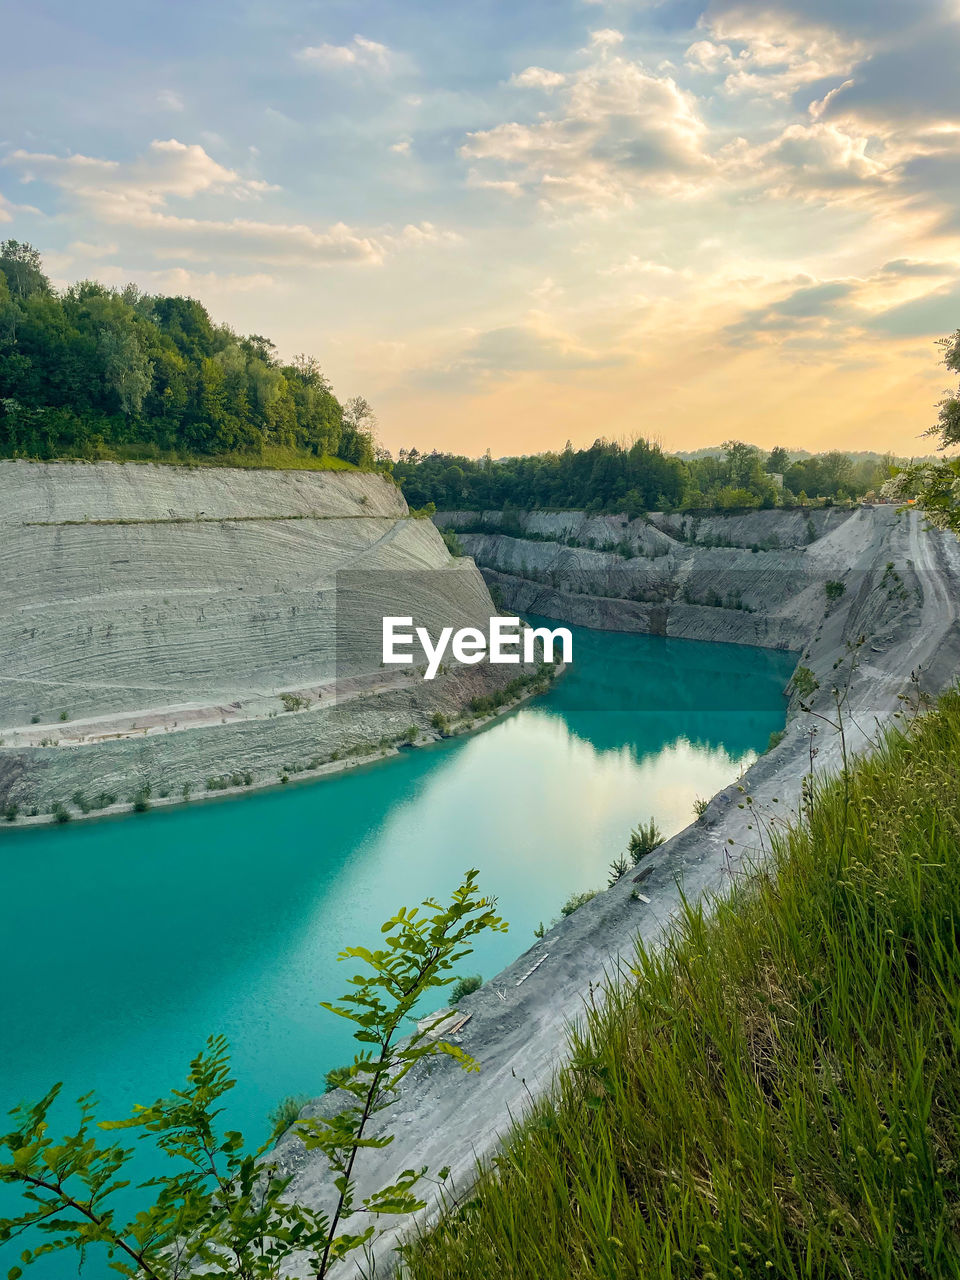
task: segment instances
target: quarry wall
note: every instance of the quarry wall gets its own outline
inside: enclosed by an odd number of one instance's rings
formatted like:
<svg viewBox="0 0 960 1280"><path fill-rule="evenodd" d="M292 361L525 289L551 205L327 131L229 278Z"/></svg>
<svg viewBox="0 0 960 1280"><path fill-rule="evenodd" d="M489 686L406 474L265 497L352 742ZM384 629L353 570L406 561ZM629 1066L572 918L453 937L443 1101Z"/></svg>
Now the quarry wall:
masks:
<svg viewBox="0 0 960 1280"><path fill-rule="evenodd" d="M397 487L380 475L340 471L280 471L4 460L0 469L0 805L43 818L55 804L72 806L74 793L112 795L121 806L148 788L153 798L203 792L210 778L237 773L257 784L413 729L430 735L435 712L454 717L473 698L506 682L517 668L458 667L426 685L411 669L380 667L380 620L383 614L412 615L426 625L486 625L492 609L488 590L472 561L452 558L429 520L412 518Z"/></svg>

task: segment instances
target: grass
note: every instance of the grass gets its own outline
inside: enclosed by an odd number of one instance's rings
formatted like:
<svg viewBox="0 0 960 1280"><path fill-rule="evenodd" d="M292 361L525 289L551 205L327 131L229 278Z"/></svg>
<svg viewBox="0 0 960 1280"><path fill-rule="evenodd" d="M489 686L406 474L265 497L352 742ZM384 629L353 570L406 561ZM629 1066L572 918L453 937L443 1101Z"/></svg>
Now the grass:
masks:
<svg viewBox="0 0 960 1280"><path fill-rule="evenodd" d="M328 471L356 471L361 469L346 460L328 454L318 455L286 446L266 446L258 453L227 452L220 454L200 455L174 450L163 450L148 443L100 447L96 457L66 457L43 458L33 457L22 460L37 462L87 463L99 461L134 462L150 462L162 465L197 467L222 467L262 469Z"/></svg>
<svg viewBox="0 0 960 1280"><path fill-rule="evenodd" d="M536 1104L469 1197L409 1249L404 1275L419 1280L627 1280L636 1277L711 1280L956 1277L960 1268L960 695L953 691L902 737L890 738L872 759L852 767L847 797L841 779L815 786L804 825L778 836L770 870L742 885L709 916L692 905L663 951L639 951L633 976L572 1035L572 1060L549 1099Z"/></svg>
<svg viewBox="0 0 960 1280"><path fill-rule="evenodd" d="M272 1135L278 1137L285 1133L297 1120L301 1111L311 1100L310 1095L290 1095L281 1099L269 1112L268 1119Z"/></svg>
<svg viewBox="0 0 960 1280"><path fill-rule="evenodd" d="M482 974L458 977L451 989L449 999L451 1005L456 1006L466 997L479 990L483 984Z"/></svg>

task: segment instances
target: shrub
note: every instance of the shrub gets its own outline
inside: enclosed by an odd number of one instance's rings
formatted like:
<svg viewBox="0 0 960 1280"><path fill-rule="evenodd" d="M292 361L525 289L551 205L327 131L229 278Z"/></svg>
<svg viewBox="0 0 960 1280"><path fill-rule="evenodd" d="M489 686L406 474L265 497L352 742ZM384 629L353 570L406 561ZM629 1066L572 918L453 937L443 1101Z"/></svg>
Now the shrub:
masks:
<svg viewBox="0 0 960 1280"><path fill-rule="evenodd" d="M39 714L35 714L31 716L30 723L33 724L37 724L41 722L41 718Z"/></svg>
<svg viewBox="0 0 960 1280"><path fill-rule="evenodd" d="M694 801L693 807L695 815L698 820L704 816L709 804L709 800L698 796Z"/></svg>
<svg viewBox="0 0 960 1280"><path fill-rule="evenodd" d="M844 595L846 588L844 582L837 580L830 580L825 583L824 590L827 601L832 603L838 600Z"/></svg>
<svg viewBox="0 0 960 1280"><path fill-rule="evenodd" d="M133 810L139 813L146 812L150 807L151 787L148 785L140 789L134 796L132 802Z"/></svg>
<svg viewBox="0 0 960 1280"><path fill-rule="evenodd" d="M432 727L439 733L445 736L449 731L449 721L446 715L442 712L438 710L433 715L430 722Z"/></svg>
<svg viewBox="0 0 960 1280"><path fill-rule="evenodd" d="M59 720L64 723L70 719L66 710L62 710L59 715Z"/></svg>
<svg viewBox="0 0 960 1280"><path fill-rule="evenodd" d="M801 698L810 697L819 687L819 683L811 669L803 665L798 665L791 682L794 690Z"/></svg>
<svg viewBox="0 0 960 1280"><path fill-rule="evenodd" d="M290 1128L296 1121L301 1110L312 1099L307 1095L288 1095L280 1100L269 1113L267 1121L270 1125L272 1138L278 1138Z"/></svg>
<svg viewBox="0 0 960 1280"><path fill-rule="evenodd" d="M460 558L464 556L465 552L455 530L451 528L441 529L441 536L448 550L453 557Z"/></svg>
<svg viewBox="0 0 960 1280"><path fill-rule="evenodd" d="M652 816L648 824L640 823L636 829L629 835L627 851L632 862L635 867L643 858L651 853L664 842L664 838L656 824Z"/></svg>
<svg viewBox="0 0 960 1280"><path fill-rule="evenodd" d="M786 729L782 729L782 730L771 732L768 742L767 747L768 752L772 750L782 742L786 735Z"/></svg>
<svg viewBox="0 0 960 1280"><path fill-rule="evenodd" d="M450 1001L452 1005L456 1006L466 997L479 990L483 983L482 975L476 974L458 978L452 986L450 994Z"/></svg>
<svg viewBox="0 0 960 1280"><path fill-rule="evenodd" d="M608 885L610 888L629 870L630 864L626 858L622 855L610 863Z"/></svg>
<svg viewBox="0 0 960 1280"><path fill-rule="evenodd" d="M68 823L71 819L71 815L69 811L63 803L57 802L51 811L53 817L55 822L61 824Z"/></svg>
<svg viewBox="0 0 960 1280"><path fill-rule="evenodd" d="M571 894L561 908L561 915L567 917L571 915L583 905L597 896L598 890L590 890L577 893Z"/></svg>
<svg viewBox="0 0 960 1280"><path fill-rule="evenodd" d="M291 712L301 710L309 705L308 699L299 695L289 692L283 692L278 695L284 706L284 711Z"/></svg>
<svg viewBox="0 0 960 1280"><path fill-rule="evenodd" d="M3 814L4 819L8 822L14 822L19 814L19 804L15 801L8 801L4 807Z"/></svg>

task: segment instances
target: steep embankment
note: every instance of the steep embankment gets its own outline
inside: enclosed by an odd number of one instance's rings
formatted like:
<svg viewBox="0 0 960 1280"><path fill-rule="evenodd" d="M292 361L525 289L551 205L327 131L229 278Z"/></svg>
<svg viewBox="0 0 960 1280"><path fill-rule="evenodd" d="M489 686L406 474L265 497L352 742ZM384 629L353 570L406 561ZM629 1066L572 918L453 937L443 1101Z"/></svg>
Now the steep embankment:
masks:
<svg viewBox="0 0 960 1280"><path fill-rule="evenodd" d="M580 625L782 648L801 648L807 634L811 609L822 611L823 576L846 567L844 538L832 542L855 513L831 509L808 512L774 510L732 515L658 515L631 521L624 516L590 516L581 512L523 513L507 533L500 512L439 512L434 518L438 526L457 528L462 544L492 582L497 582L506 607L561 618ZM838 547L837 564L832 564L831 545ZM881 527L883 508L875 516Z"/></svg>
<svg viewBox="0 0 960 1280"><path fill-rule="evenodd" d="M844 751L870 751L880 732L925 689L938 691L955 680L960 666L960 545L952 535L925 532L916 516L881 507L850 512L791 513L761 511L748 516L712 517L694 530L677 517L654 517L655 525L567 513L529 516L522 531L538 537L462 532L461 539L513 610L528 609L577 623L797 648L806 669L804 711L795 695L785 737L736 783L712 799L704 816L644 860L643 866L560 922L507 969L460 1005L471 1019L454 1038L481 1063L480 1075L466 1079L448 1059L410 1073L381 1123L399 1136L391 1147L363 1153L359 1176L364 1194L388 1182L404 1167L452 1167L447 1191L461 1196L474 1176L476 1156L489 1156L514 1118L548 1085L567 1048L567 1026L631 957L637 936L654 945L670 929L683 897L693 902L723 890L738 871L764 855L769 829L797 810L808 771L836 769ZM279 1148L297 1197L312 1204L330 1203L329 1171L291 1135ZM540 540L563 530L578 541L632 542L633 555ZM721 603L697 604L683 599L683 585L721 595ZM403 1227L392 1229L376 1251L385 1273L391 1269L390 1247ZM664 592L656 607L631 596L657 582ZM723 607L723 595L738 586L751 609ZM438 514L438 525L473 525L478 515ZM544 914L551 910L549 885L545 880ZM702 546L701 539L738 545ZM436 1211L436 1196L424 1214Z"/></svg>
<svg viewBox="0 0 960 1280"><path fill-rule="evenodd" d="M491 609L488 591L472 562L452 560L431 522L412 518L398 489L378 475L358 473L188 469L135 464L42 464L3 460L0 476L0 809L16 804L23 815L99 795L125 803L148 788L153 799L226 784L230 777L253 785L357 751L413 728L428 732L432 713L457 714L470 698L505 680L504 668L460 668L426 685L412 669L381 667L380 620L384 614L414 615L419 622L485 625Z"/></svg>

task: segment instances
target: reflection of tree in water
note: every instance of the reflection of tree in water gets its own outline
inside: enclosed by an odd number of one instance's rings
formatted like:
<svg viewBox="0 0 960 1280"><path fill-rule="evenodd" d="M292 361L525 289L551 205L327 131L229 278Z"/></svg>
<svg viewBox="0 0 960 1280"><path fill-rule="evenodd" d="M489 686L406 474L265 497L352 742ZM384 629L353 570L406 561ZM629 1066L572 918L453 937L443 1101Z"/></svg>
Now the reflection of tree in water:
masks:
<svg viewBox="0 0 960 1280"><path fill-rule="evenodd" d="M564 718L571 733L589 742L599 751L629 749L638 761L681 739L712 749L722 748L733 758L766 748L770 733L783 727L785 701L782 692L797 659L786 652L574 628L574 660L567 674L538 706L543 712ZM535 619L537 625L548 625L548 620Z"/></svg>

